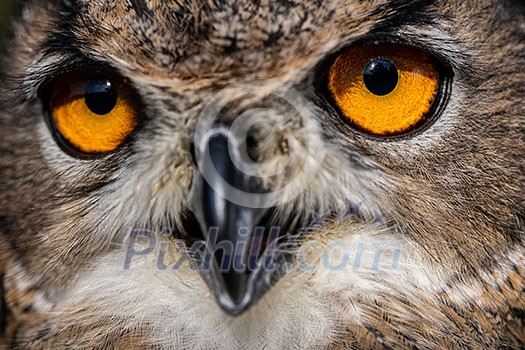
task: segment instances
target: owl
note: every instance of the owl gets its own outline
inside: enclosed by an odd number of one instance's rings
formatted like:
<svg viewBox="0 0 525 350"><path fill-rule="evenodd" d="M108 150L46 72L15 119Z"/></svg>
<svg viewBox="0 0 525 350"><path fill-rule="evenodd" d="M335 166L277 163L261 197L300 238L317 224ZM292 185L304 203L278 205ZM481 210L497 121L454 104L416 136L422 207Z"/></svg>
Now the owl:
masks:
<svg viewBox="0 0 525 350"><path fill-rule="evenodd" d="M525 18L519 1L399 0L270 1L266 0L24 0L17 2L15 20L2 52L0 95L0 216L2 300L0 322L4 347L14 349L517 349L525 345L524 155L525 151Z"/></svg>

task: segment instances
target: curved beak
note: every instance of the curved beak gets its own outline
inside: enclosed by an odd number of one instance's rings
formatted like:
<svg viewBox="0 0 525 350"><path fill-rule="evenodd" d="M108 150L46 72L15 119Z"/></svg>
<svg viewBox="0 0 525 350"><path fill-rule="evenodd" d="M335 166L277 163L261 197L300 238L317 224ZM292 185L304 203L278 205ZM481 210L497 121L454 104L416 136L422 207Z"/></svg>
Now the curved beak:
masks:
<svg viewBox="0 0 525 350"><path fill-rule="evenodd" d="M268 210L260 203L252 202L253 205L247 206L240 203L248 197L261 193L262 186L258 178L245 174L236 166L243 162L237 141L230 133L219 128L207 134L206 139L200 141L201 147L196 146L195 155L199 168L193 185L191 203L192 209L206 240L206 251L201 260L201 275L214 295L219 305L227 312L233 315L239 315L258 300L271 285L261 283L261 275L265 271L258 271L249 266L249 260L253 260L253 244L260 244L261 230L257 227Z"/></svg>

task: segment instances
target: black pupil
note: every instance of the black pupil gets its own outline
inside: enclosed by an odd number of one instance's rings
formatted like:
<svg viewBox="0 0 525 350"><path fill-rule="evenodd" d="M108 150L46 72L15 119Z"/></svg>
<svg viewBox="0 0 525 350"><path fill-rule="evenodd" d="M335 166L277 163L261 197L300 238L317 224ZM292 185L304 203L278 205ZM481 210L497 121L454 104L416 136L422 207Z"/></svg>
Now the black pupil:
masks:
<svg viewBox="0 0 525 350"><path fill-rule="evenodd" d="M118 98L118 94L115 86L107 79L101 78L97 78L90 81L85 90L85 102L88 108L94 113L100 115L105 115L111 112L116 106Z"/></svg>
<svg viewBox="0 0 525 350"><path fill-rule="evenodd" d="M382 96L389 94L395 89L398 83L398 73L395 64L390 60L383 58L377 58L369 62L364 71L363 75L365 84L369 91L375 95Z"/></svg>

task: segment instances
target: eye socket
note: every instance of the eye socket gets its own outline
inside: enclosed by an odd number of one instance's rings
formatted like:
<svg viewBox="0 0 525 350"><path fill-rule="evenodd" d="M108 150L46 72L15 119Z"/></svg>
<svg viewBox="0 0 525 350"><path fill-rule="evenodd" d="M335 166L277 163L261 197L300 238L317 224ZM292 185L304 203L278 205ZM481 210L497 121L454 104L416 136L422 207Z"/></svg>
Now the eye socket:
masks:
<svg viewBox="0 0 525 350"><path fill-rule="evenodd" d="M116 149L137 126L138 119L137 110L128 91L122 85L119 80L104 74L73 74L56 79L51 86L49 121L56 140L74 153L85 155L105 154Z"/></svg>
<svg viewBox="0 0 525 350"><path fill-rule="evenodd" d="M328 76L328 89L342 114L351 125L360 130L374 136L387 137L403 136L417 130L428 123L434 106L438 100L441 79L436 60L430 54L409 46L398 44L378 44L352 47L337 57L330 68Z"/></svg>

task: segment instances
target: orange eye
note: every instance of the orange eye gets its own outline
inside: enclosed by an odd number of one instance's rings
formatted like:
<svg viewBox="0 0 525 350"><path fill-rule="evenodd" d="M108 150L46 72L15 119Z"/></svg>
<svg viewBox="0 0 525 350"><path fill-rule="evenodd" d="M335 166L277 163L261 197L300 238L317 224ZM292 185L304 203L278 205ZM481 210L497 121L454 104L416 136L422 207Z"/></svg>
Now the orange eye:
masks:
<svg viewBox="0 0 525 350"><path fill-rule="evenodd" d="M54 83L51 96L51 121L55 129L65 141L78 151L85 154L98 154L107 153L116 149L134 129L137 124L137 112L129 97L121 87L111 79L104 76L83 77L78 75L72 78L68 77L59 79Z"/></svg>
<svg viewBox="0 0 525 350"><path fill-rule="evenodd" d="M439 91L440 77L433 57L417 49L397 44L374 45L360 46L351 48L336 58L330 69L328 79L328 87L337 105L344 116L357 128L375 136L398 136L412 132L427 121Z"/></svg>

